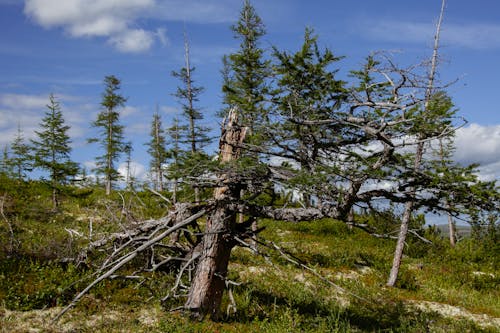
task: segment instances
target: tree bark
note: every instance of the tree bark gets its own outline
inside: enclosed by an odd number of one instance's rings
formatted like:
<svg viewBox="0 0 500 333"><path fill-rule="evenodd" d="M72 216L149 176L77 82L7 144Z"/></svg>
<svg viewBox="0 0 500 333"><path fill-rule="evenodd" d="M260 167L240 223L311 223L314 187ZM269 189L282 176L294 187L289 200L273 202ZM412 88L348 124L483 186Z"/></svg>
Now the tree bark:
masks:
<svg viewBox="0 0 500 333"><path fill-rule="evenodd" d="M448 218L449 235L450 245L451 247L455 247L457 238L456 237L456 228L455 223L451 214L449 213L447 214ZM448 208L450 208L450 204L448 202L447 207Z"/></svg>
<svg viewBox="0 0 500 333"><path fill-rule="evenodd" d="M206 229L203 239L203 245L201 254L187 300L184 306L194 317L201 318L209 314L212 319L218 319L220 312L220 306L225 286L225 282L230 254L234 244L232 237L232 233L236 225L237 210L228 203L239 198L240 188L226 173L219 176L222 183L228 185L214 189L214 197L216 201L216 206L212 214L208 217ZM219 150L220 162L225 163L237 159L240 154L240 147L245 137L246 129L238 126L238 113L233 109L229 113L227 122L222 131Z"/></svg>
<svg viewBox="0 0 500 333"><path fill-rule="evenodd" d="M405 204L405 210L403 215L397 243L393 259L393 262L389 277L386 285L392 287L395 285L399 271L403 254L404 246L414 206L414 201L411 200ZM436 73L441 26L443 18L446 0L442 0L440 15L437 23L435 36L434 37L434 43L433 54L431 60L431 64L425 96L424 105L424 111L427 111L431 100L434 88L434 81ZM417 146L413 169L416 173L420 169L424 153L424 141L421 139ZM416 193L415 187L411 187L409 191L411 197L415 197Z"/></svg>

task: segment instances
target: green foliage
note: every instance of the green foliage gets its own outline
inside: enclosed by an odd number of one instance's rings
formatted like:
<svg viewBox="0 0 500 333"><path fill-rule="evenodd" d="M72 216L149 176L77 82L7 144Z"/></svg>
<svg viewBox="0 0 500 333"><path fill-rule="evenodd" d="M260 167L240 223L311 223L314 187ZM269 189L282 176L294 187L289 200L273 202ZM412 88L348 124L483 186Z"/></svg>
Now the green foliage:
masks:
<svg viewBox="0 0 500 333"><path fill-rule="evenodd" d="M32 171L32 165L33 163L32 158L30 155L30 148L25 142L24 135L20 125L18 127L17 134L10 146L10 156L7 160L7 165L8 169L12 170L15 177L19 180L24 180L27 176L27 172ZM8 156L4 153L4 157Z"/></svg>
<svg viewBox="0 0 500 333"><path fill-rule="evenodd" d="M471 239L459 242L456 248L430 250L416 258L410 255L404 261L398 287L394 289L381 288L388 270L388 260L392 253L393 241L374 238L359 230L351 230L342 222L326 219L315 223L287 223L265 220L260 223L267 228L261 234L262 240L272 240L294 256L349 292L341 298L348 298L348 305L339 301L337 289L292 265L277 254L268 254L274 265L245 249L237 248L232 253L229 278L243 284L239 286L231 286L237 309L236 313L228 312L219 323L207 320L194 322L182 315L159 311L151 315L158 323L148 331L190 332L210 331L233 332L349 332L372 331L411 332L434 331L440 332L487 331L466 320L445 318L435 313L415 309L407 303L407 299L416 300L422 299L459 306L474 312L484 312L497 317L496 302L498 274L489 263L495 259L490 256L479 258L478 245ZM138 218L146 216L163 216L168 208L158 197L148 192L123 193L123 199L116 191L107 197L102 189L80 190L63 207L71 207L73 216L52 215L51 222L27 223L15 222L16 236L24 245L17 258L7 259L4 255L0 260L0 296L7 308L27 310L67 304L77 291L82 289L88 279L79 280L93 273L93 269L82 271L70 265L56 263L59 257L67 255L68 237L62 226L86 232L89 222L76 220L75 216L89 209L95 214L104 217L105 221L94 223L94 232L118 230L116 224L106 222L120 217L124 201L135 209L129 213ZM120 320L104 320L98 330L116 329L137 331L137 327L144 327L139 320L138 310L151 307L145 300L152 296L164 295L174 282L174 277L158 271L141 283L117 279L101 283L71 312L68 318L98 316L117 309L125 316ZM131 272L144 265L142 259L130 264L127 270ZM46 210L50 210L50 192L45 188ZM165 304L167 310L182 305L181 301ZM223 301L223 311L231 303L227 295ZM484 270L484 274L473 273L478 269ZM476 262L469 261L474 252ZM368 273L362 273L365 267L369 267ZM10 186L17 186L13 179Z"/></svg>
<svg viewBox="0 0 500 333"><path fill-rule="evenodd" d="M104 154L96 158L96 167L95 171L105 176L106 193L109 194L111 190L112 182L118 180L120 177L119 173L115 166L116 161L124 151L125 145L123 135L123 126L119 124L119 118L120 114L118 108L123 107L127 99L118 93L121 82L114 76L106 76L104 80L105 90L102 97L101 105L104 109L98 115L96 120L91 125L99 130L99 137L89 139L88 142L98 142L104 151Z"/></svg>
<svg viewBox="0 0 500 333"><path fill-rule="evenodd" d="M262 20L248 0L245 0L238 19L237 23L231 28L234 33L234 37L240 41L240 46L238 51L224 58L224 81L222 90L224 94L224 104L229 107L236 106L239 108L241 116L241 125L249 127L250 131L248 139L252 143L252 136L257 135L254 139L257 139L259 131L258 128L267 122L267 112L264 101L269 90L266 82L270 76L270 62L264 59L264 50L259 47L260 40L266 33ZM258 140L253 143L258 144Z"/></svg>
<svg viewBox="0 0 500 333"><path fill-rule="evenodd" d="M70 178L75 176L78 171L78 165L70 159L71 147L71 141L67 133L70 127L66 125L63 116L59 103L52 93L49 98L48 110L45 115L40 124L42 131L34 131L38 138L35 140L31 140L34 162L33 166L49 172L50 184L53 190L53 204L56 209L58 205L58 196L61 185L66 184Z"/></svg>
<svg viewBox="0 0 500 333"><path fill-rule="evenodd" d="M3 299L4 306L13 310L25 310L40 309L64 304L71 300L78 287L75 283L81 278L82 274L71 264L63 266L55 263L38 261L27 258L11 258L0 260L0 299Z"/></svg>
<svg viewBox="0 0 500 333"><path fill-rule="evenodd" d="M196 86L193 76L195 68L190 66L189 51L186 40L186 65L179 72L173 71L171 75L181 80L181 86L178 87L174 96L176 96L182 106L183 113L182 114L187 124L186 126L183 126L183 132L181 136L184 142L190 146L188 150L194 153L198 152L199 150L210 143L210 137L208 136L209 128L201 125L200 123L204 118L203 114L195 104L199 101L199 96L204 90L204 88Z"/></svg>

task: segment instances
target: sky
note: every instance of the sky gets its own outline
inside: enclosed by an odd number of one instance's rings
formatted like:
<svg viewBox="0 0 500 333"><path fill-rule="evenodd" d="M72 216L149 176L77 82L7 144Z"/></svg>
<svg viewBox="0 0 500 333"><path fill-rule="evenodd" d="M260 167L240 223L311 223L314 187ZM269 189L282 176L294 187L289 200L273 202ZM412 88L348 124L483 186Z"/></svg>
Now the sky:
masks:
<svg viewBox="0 0 500 333"><path fill-rule="evenodd" d="M149 140L150 123L157 104L165 126L181 114L179 104L173 94L180 82L170 74L184 65L183 31L187 32L190 44L191 63L196 67L194 78L197 84L205 88L198 104L204 112L206 125L218 130L220 120L214 116L221 107L221 57L237 50L238 42L229 28L237 20L243 1L234 0L0 0L0 148L12 142L19 124L28 140L33 137L46 110L49 93L55 94L61 104L65 120L71 127L70 133L73 143L73 160L88 168L92 167L94 158L100 154L96 145L87 144L85 140L96 135L90 125L99 111L105 75L116 75L122 82L122 94L129 99L120 114L126 138L133 143L133 170L140 179L146 174L149 161L144 144ZM341 74L359 68L370 52L384 50L393 52L398 62L407 64L420 62L431 56L434 28L439 13L441 0L406 1L402 0L253 0L253 4L266 26L267 34L262 38L261 46L268 51L275 47L293 52L301 46L305 27L312 27L318 35L320 45L330 48L336 55L345 57L339 64ZM500 104L497 99L500 94L500 0L448 0L443 24L439 79L443 82L456 82L447 89L460 113L469 123L457 132L455 160L462 163L481 163L480 178L487 180L500 179Z"/></svg>

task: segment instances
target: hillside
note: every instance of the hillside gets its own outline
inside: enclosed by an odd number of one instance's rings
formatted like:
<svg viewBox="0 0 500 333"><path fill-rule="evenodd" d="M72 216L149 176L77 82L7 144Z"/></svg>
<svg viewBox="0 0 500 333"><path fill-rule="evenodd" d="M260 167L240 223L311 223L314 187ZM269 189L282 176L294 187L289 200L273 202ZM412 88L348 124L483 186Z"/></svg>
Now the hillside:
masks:
<svg viewBox="0 0 500 333"><path fill-rule="evenodd" d="M91 233L94 240L114 230L119 230L123 202L131 203L129 213L137 217L161 217L168 209L158 197L146 192L116 194L113 198L102 198L102 192L94 191L75 192L73 199L65 199L64 208L59 212L50 212L50 198L31 203L23 213L0 226L3 249L0 259L0 325L3 332L274 332L494 332L500 331L500 287L499 253L486 238L480 243L470 238L464 239L453 250L439 234L423 230L423 234L434 243L426 244L409 238L399 280L396 288L385 287L395 240L375 238L361 230L350 229L343 223L328 219L315 222L290 223L268 220L259 223L266 228L260 235L259 256L242 247L234 248L230 261L227 285L230 291L225 293L222 308L226 312L220 321L191 321L180 312L171 310L182 306L183 299L172 298L161 304L160 299L168 295L174 283L174 275L167 271L158 271L137 279L112 279L101 282L55 325L49 321L80 291L88 284L100 261L99 255L90 256L86 266L76 266L65 259L74 256L89 243L86 237ZM149 260L142 257L120 274L131 274ZM3 212L12 213L17 204L23 204L20 197L18 202L10 201Z"/></svg>

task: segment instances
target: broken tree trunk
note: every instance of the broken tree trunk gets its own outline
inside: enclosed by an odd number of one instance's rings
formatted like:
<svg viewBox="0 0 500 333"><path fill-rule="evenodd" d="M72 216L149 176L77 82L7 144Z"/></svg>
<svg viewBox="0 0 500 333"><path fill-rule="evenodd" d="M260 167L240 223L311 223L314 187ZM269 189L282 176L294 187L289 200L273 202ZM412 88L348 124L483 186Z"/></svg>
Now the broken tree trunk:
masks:
<svg viewBox="0 0 500 333"><path fill-rule="evenodd" d="M206 315L210 315L214 319L218 319L220 312L220 306L225 286L228 264L231 251L234 245L232 234L235 228L237 212L229 203L239 198L240 188L237 181L232 180L229 174L220 174L219 181L225 185L214 189L215 208L208 218L203 240L202 250L194 278L191 285L187 301L184 306L194 317L201 318ZM238 126L238 112L232 108L222 130L219 147L219 158L222 164L238 159L241 151L241 146L246 134L246 128Z"/></svg>

